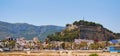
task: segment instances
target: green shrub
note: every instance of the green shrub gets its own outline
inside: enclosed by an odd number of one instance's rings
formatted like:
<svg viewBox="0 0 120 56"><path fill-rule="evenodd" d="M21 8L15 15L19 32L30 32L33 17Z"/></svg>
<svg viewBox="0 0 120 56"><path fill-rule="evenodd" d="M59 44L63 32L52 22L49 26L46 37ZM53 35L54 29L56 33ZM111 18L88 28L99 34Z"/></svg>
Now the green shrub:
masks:
<svg viewBox="0 0 120 56"><path fill-rule="evenodd" d="M88 56L98 56L98 54L91 54Z"/></svg>

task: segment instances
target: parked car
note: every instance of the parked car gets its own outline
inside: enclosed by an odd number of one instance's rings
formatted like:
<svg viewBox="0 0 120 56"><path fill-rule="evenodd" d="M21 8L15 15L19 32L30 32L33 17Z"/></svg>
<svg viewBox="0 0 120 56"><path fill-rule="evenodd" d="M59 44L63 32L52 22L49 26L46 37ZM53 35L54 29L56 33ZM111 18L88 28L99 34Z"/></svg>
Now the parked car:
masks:
<svg viewBox="0 0 120 56"><path fill-rule="evenodd" d="M116 52L120 53L120 46L109 46L111 47L107 47L103 49L103 52Z"/></svg>
<svg viewBox="0 0 120 56"><path fill-rule="evenodd" d="M109 52L109 47L105 47L103 50L103 52Z"/></svg>
<svg viewBox="0 0 120 56"><path fill-rule="evenodd" d="M3 51L7 52L10 51L10 48L3 48Z"/></svg>
<svg viewBox="0 0 120 56"><path fill-rule="evenodd" d="M30 48L25 48L27 49L22 49L25 51L30 51Z"/></svg>
<svg viewBox="0 0 120 56"><path fill-rule="evenodd" d="M0 52L3 52L3 50L4 49L0 48Z"/></svg>

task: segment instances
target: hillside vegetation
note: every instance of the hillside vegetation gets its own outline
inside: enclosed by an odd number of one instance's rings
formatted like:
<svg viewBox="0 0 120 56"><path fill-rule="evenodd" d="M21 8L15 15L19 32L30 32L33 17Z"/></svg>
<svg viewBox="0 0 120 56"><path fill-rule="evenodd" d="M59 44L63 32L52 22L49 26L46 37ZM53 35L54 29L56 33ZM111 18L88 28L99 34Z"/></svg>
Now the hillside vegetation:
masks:
<svg viewBox="0 0 120 56"><path fill-rule="evenodd" d="M56 32L59 32L65 28L63 27L50 25L44 26L35 26L30 24L24 23L13 23L15 24L0 21L0 39L3 39L7 37L11 37L15 38L24 37L27 39L32 39L33 37L37 37L41 40L47 39L46 38L47 36Z"/></svg>

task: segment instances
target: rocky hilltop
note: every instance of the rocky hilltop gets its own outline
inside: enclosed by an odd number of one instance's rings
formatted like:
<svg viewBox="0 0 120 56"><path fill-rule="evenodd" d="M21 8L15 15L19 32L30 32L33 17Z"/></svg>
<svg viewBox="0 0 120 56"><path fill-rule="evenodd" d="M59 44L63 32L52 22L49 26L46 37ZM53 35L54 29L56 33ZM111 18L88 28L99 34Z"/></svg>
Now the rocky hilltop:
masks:
<svg viewBox="0 0 120 56"><path fill-rule="evenodd" d="M66 25L66 29L65 29L61 32L56 32L56 34L49 35L48 38L52 41L74 41L74 39L84 39L91 40L102 41L106 41L114 39L117 39L119 35L119 34L114 33L111 31L105 28L100 24L93 22L86 21L82 20L78 21L76 21L72 24L68 24Z"/></svg>

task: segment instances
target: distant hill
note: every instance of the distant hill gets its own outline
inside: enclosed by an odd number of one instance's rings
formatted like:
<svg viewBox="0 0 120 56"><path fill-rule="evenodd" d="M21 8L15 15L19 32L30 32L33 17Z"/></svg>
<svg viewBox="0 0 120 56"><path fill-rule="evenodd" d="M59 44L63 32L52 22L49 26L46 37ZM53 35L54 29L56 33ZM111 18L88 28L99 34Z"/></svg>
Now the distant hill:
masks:
<svg viewBox="0 0 120 56"><path fill-rule="evenodd" d="M37 26L25 23L16 23L12 24L14 23L9 23L0 21L0 39L3 39L7 37L11 37L15 38L24 37L27 39L32 39L33 37L37 37L42 40L44 40L47 36L56 32L59 32L63 30L65 28L63 27L51 25L41 26Z"/></svg>
<svg viewBox="0 0 120 56"><path fill-rule="evenodd" d="M120 36L120 34L118 33L114 33L111 31L107 29L100 24L93 22L86 21L82 20L78 21L76 21L72 24L66 24L66 29L64 29L64 30L60 32L55 32L57 33L48 36L48 38L52 41L70 41L70 42L75 40L73 39L84 39L91 40L102 41L106 41L119 38Z"/></svg>

